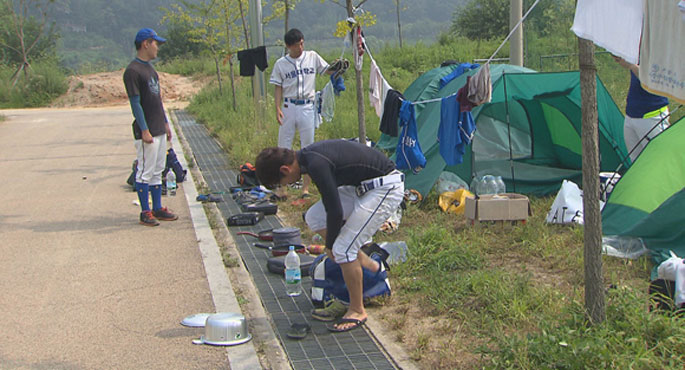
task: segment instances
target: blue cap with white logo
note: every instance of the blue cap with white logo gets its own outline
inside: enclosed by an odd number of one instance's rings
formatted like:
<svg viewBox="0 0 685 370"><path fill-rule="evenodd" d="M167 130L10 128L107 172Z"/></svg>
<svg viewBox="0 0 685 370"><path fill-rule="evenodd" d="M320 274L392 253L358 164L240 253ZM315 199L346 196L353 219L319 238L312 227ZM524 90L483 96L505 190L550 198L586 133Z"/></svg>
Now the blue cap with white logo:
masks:
<svg viewBox="0 0 685 370"><path fill-rule="evenodd" d="M148 39L153 39L161 43L167 42L165 41L167 40L163 38L157 35L157 34L153 29L149 28L141 28L143 29L139 30L136 36L135 41L136 43L140 43Z"/></svg>

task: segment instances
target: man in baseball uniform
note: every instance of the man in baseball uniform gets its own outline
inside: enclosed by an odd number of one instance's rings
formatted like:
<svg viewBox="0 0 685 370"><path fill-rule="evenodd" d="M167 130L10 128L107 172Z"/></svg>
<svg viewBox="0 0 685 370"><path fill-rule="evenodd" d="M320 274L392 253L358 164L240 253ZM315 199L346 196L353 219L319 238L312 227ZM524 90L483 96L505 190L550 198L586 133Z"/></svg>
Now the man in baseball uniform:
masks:
<svg viewBox="0 0 685 370"><path fill-rule="evenodd" d="M328 64L317 52L304 50L304 37L301 31L297 29L291 29L285 34L284 39L288 54L278 59L274 66L269 82L275 86L274 94L277 120L279 125L278 147L291 149L296 130L299 132L301 149L314 142L315 122L315 76L325 73L332 74ZM308 196L311 178L305 174L303 178L303 197ZM284 191L278 191L279 195L284 195Z"/></svg>
<svg viewBox="0 0 685 370"><path fill-rule="evenodd" d="M171 139L171 130L164 109L161 97L159 79L158 75L150 62L157 57L158 47L167 40L158 36L156 32L149 28L143 28L138 32L134 41L137 53L136 58L129 64L124 73L123 79L134 117L133 130L135 145L137 152L137 167L135 185L142 210L140 217L140 223L146 226L159 226L158 220L167 221L175 221L178 217L161 204L162 186L162 175L166 162L166 141ZM149 192L152 196L152 211L149 205Z"/></svg>

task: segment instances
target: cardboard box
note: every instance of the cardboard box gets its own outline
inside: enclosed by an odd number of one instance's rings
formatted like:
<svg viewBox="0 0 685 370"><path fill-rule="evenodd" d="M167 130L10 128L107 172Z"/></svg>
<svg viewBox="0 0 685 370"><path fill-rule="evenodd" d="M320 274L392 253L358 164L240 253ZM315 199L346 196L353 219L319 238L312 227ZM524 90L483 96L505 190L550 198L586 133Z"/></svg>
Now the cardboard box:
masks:
<svg viewBox="0 0 685 370"><path fill-rule="evenodd" d="M497 195L484 195L477 199L473 197L466 197L465 206L465 214L467 219L477 221L526 221L530 213L529 199L524 195L513 193L505 193Z"/></svg>

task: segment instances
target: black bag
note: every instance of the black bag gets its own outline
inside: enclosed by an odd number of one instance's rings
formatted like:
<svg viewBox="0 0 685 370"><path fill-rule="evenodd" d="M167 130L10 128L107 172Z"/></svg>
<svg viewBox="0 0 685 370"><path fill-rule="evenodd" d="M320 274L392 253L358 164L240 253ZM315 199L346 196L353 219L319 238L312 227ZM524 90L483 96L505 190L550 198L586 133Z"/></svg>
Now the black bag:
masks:
<svg viewBox="0 0 685 370"><path fill-rule="evenodd" d="M126 179L127 184L131 186L132 187L132 191L135 191L135 183L137 171L137 159L133 161L132 167L132 171L127 180Z"/></svg>
<svg viewBox="0 0 685 370"><path fill-rule="evenodd" d="M241 208L243 212L261 212L265 215L275 215L278 209L278 205L274 203L267 201L258 201L256 202L241 203Z"/></svg>
<svg viewBox="0 0 685 370"><path fill-rule="evenodd" d="M179 183L183 182L188 171L184 169L181 164L178 160L177 156L173 148L169 148L167 152L166 163L166 167L164 172L165 176L169 170L173 170L176 177L176 182Z"/></svg>
<svg viewBox="0 0 685 370"><path fill-rule="evenodd" d="M240 186L245 187L258 186L259 182L256 175L256 169L251 163L247 162L240 166L238 175L237 176L237 182Z"/></svg>

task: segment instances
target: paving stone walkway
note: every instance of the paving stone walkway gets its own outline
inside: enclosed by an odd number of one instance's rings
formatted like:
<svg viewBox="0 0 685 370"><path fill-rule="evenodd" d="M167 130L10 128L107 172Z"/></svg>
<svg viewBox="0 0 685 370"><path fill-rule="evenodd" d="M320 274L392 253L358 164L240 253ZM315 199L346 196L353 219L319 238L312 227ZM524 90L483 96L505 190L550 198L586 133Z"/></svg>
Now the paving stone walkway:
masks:
<svg viewBox="0 0 685 370"><path fill-rule="evenodd" d="M255 226L229 228L244 262L253 280L265 307L275 325L275 331L294 369L396 369L395 363L389 360L366 330L356 330L345 333L330 333L326 328L324 323L311 319L309 313L313 307L309 295L312 280L308 277L303 277L303 294L297 297L290 297L285 294L284 277L268 272L266 264L270 252L253 246L254 238L236 234L240 231L256 231L272 228L284 227L276 216L267 216ZM211 191L226 193L221 195L224 201L216 204L225 218L241 212L239 206L231 197L229 188L236 185L236 172L229 166L226 153L209 134L204 126L196 122L194 118L184 111L177 111L176 115L183 135L189 144L196 162ZM292 340L286 337L286 333L293 322L308 322L313 329L304 340Z"/></svg>

